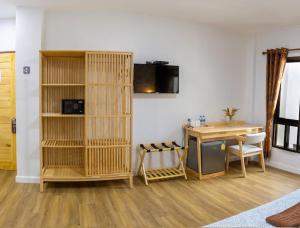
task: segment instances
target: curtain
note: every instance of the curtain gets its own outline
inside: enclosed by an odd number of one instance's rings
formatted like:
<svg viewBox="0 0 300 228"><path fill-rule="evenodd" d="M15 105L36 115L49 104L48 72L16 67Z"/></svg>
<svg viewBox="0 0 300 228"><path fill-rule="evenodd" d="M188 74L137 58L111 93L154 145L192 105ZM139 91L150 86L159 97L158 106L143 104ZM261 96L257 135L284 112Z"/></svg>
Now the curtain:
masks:
<svg viewBox="0 0 300 228"><path fill-rule="evenodd" d="M264 151L267 158L270 158L271 154L272 143L272 139L273 119L278 99L281 84L283 77L284 70L287 59L288 49L284 48L277 49L267 50L266 83L266 138Z"/></svg>

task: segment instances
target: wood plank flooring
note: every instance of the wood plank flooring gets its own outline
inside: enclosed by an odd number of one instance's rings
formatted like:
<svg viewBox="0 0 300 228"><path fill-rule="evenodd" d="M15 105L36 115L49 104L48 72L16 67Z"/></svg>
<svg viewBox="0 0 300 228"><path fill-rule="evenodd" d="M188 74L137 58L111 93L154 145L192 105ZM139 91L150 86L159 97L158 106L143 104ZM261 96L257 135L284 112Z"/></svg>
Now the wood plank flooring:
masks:
<svg viewBox="0 0 300 228"><path fill-rule="evenodd" d="M292 174L268 167L266 173L262 173L255 164L250 163L247 169L247 178L241 178L240 167L236 164L232 165L229 174L223 177L201 181L193 179L186 181L182 178L167 181L151 182L147 188L140 178L134 178L134 189L128 189L128 184L123 181L117 181L81 183L49 183L44 193L39 193L39 184L15 184L15 171L0 171L0 227L53 227L57 228L68 227L199 227L236 214L273 200L288 193L300 188L300 176Z"/></svg>

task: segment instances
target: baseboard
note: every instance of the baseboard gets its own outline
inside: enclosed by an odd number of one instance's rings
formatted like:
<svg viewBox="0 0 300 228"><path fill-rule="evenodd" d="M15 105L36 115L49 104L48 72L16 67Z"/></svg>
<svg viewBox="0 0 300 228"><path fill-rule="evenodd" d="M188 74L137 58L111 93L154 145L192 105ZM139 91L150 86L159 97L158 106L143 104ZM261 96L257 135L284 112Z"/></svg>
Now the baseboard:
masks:
<svg viewBox="0 0 300 228"><path fill-rule="evenodd" d="M31 176L16 176L16 183L40 183L40 179L39 177Z"/></svg>
<svg viewBox="0 0 300 228"><path fill-rule="evenodd" d="M298 174L300 175L300 169L295 168L285 164L277 162L269 161L270 162L265 163L269 166L279 169L286 171L291 173Z"/></svg>

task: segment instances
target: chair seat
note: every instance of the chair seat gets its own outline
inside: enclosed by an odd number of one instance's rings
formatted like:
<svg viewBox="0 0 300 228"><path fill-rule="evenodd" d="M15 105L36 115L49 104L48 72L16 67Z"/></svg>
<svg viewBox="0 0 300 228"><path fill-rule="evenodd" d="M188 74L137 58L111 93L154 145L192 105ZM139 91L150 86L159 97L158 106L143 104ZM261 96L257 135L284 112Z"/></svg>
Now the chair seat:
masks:
<svg viewBox="0 0 300 228"><path fill-rule="evenodd" d="M246 154L251 153L258 152L262 150L262 148L252 145L245 144L244 146L243 144L243 154ZM228 147L232 150L234 150L238 152L240 151L240 149L239 145L233 145Z"/></svg>

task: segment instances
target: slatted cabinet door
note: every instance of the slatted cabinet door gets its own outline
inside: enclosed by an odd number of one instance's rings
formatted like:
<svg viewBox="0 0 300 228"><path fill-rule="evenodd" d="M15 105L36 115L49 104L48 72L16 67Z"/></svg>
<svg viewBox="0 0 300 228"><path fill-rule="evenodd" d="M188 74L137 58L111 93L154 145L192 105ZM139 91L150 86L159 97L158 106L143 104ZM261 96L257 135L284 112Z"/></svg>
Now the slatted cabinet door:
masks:
<svg viewBox="0 0 300 228"><path fill-rule="evenodd" d="M86 148L86 175L91 176L110 176L116 179L124 177L128 177L132 182L131 167L132 135L131 129L132 121L132 87L133 83L132 68L132 53L100 52L86 52L86 59L86 124L85 140Z"/></svg>

